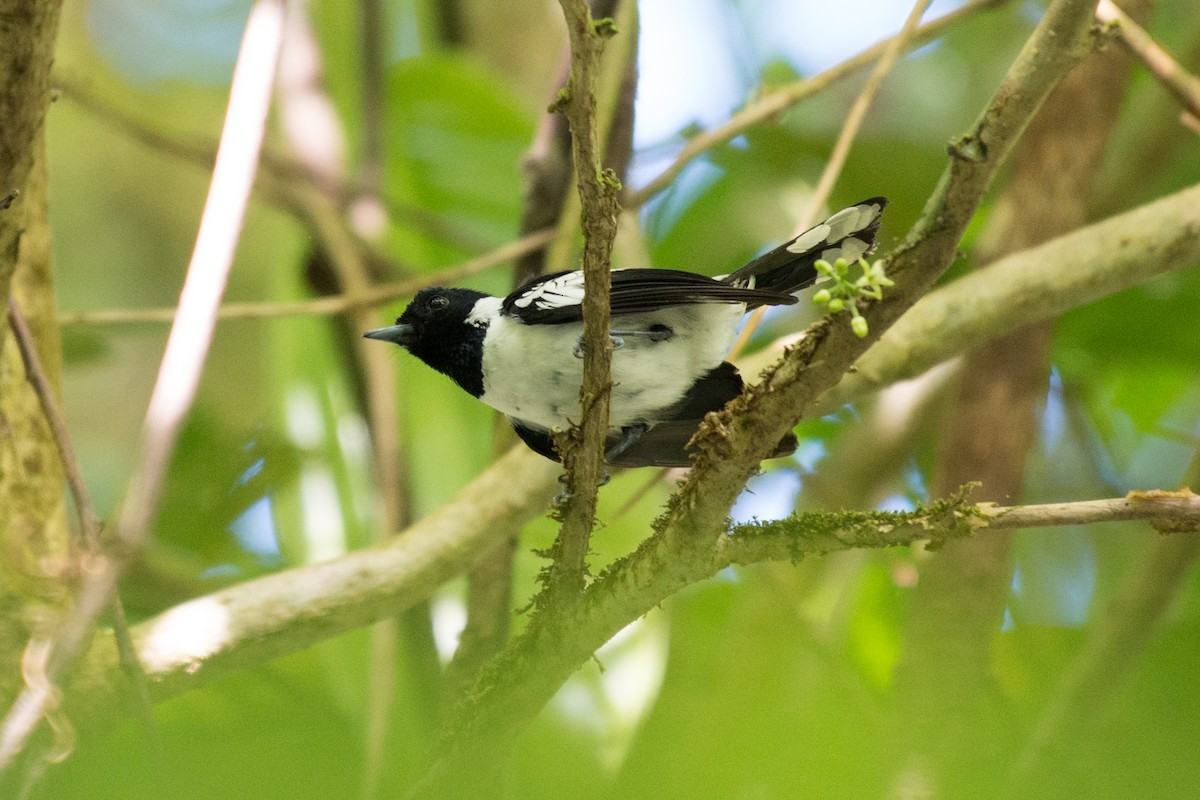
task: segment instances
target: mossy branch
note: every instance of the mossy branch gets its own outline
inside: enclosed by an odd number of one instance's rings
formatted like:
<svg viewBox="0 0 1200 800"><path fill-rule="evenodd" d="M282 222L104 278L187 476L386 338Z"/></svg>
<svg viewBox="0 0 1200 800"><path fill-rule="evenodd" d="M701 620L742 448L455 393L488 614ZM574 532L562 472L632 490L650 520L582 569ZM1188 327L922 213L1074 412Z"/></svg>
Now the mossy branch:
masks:
<svg viewBox="0 0 1200 800"><path fill-rule="evenodd" d="M580 393L582 416L578 428L558 440L567 471L566 488L569 498L562 512L562 527L552 548L553 566L546 574L546 587L540 599L551 606L569 607L580 596L586 576L586 559L595 515L597 492L604 471L603 448L608 428L612 347L609 334L610 261L617 223L619 179L601 166L602 148L596 116L596 89L603 43L615 33L610 20L594 21L585 0L560 0L570 37L571 65L565 94L558 103L571 125L573 154L585 240L583 263L585 286L583 305L583 382Z"/></svg>

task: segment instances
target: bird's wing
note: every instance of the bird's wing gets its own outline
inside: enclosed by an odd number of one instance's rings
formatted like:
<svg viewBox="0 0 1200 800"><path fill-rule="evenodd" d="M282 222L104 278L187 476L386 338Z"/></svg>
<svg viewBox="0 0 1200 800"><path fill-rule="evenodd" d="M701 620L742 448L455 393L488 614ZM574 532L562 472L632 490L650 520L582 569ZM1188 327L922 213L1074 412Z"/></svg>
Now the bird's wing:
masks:
<svg viewBox="0 0 1200 800"><path fill-rule="evenodd" d="M610 308L613 315L646 312L672 306L705 303L744 303L752 305L778 305L795 303L797 299L790 295L727 284L696 273L665 269L628 269L611 272ZM570 271L537 277L516 290L503 300L502 313L518 317L527 324L559 324L581 321L584 284L582 271Z"/></svg>
<svg viewBox="0 0 1200 800"><path fill-rule="evenodd" d="M819 275L814 266L815 261L822 259L832 263L841 258L853 262L873 251L882 213L889 203L885 197L877 196L865 200L841 210L827 219L752 261L730 275L716 277L721 281L738 286L753 286L763 290L790 293L804 288L817 281Z"/></svg>

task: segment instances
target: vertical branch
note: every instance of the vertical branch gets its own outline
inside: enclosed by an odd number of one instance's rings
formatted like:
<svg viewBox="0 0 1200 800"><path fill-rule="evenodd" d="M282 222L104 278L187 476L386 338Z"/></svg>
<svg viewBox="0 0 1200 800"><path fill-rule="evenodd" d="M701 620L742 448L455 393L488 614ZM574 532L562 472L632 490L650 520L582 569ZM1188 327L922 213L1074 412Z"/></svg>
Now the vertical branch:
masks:
<svg viewBox="0 0 1200 800"><path fill-rule="evenodd" d="M594 21L585 0L561 0L571 42L571 68L565 93L559 105L570 121L577 186L582 206L582 224L585 236L583 263L585 294L583 304L584 330L584 374L581 392L582 421L566 438L562 450L567 471L567 491L571 496L563 513L563 524L552 551L554 565L547 581L547 602L573 602L583 588L589 542L595 514L597 491L603 472L603 448L608 426L610 393L611 345L609 334L610 261L618 211L617 194L620 185L614 173L601 167L601 148L596 117L596 89L600 54L605 40L617 32L610 20Z"/></svg>
<svg viewBox="0 0 1200 800"><path fill-rule="evenodd" d="M18 264L31 264L47 286L37 292L39 304L34 322L53 319L53 302L49 287L49 228L45 199L44 122L50 102L50 77L62 0L0 0L0 157L0 309L6 306ZM0 436L0 604L7 612L0 616L0 703L7 704L21 689L19 654L29 635L29 614L39 606L62 610L68 594L56 578L38 575L30 567L47 558L60 556L66 550L67 528L61 506L62 476L56 472L53 447L34 398L22 382L0 380L0 415L4 420L4 434ZM0 325L0 372L18 367L19 356L9 344L4 325ZM15 467L31 458L47 468L37 473Z"/></svg>
<svg viewBox="0 0 1200 800"><path fill-rule="evenodd" d="M0 16L5 22L0 28L0 85L5 89L0 95L0 187L0 205L4 214L0 219L0 303L6 304L11 280L16 267L26 201L20 199L34 164L35 143L42 128L50 98L50 75L61 0L0 0Z"/></svg>
<svg viewBox="0 0 1200 800"><path fill-rule="evenodd" d="M508 642L512 601L512 560L516 550L515 539L498 545L468 576L467 619L456 653L447 669L445 686L447 699L452 703L474 682L483 666ZM577 194L568 194L572 177L571 136L567 119L550 104L542 116L529 151L522 164L526 182L521 227L522 234L541 230L562 220L572 224L559 226L558 233L571 232L567 240L573 242L579 219ZM618 0L591 0L592 13L602 17L617 13L618 28L626 34L607 50L604 65L598 78L596 123L605 162L622 179L632 148L633 94L636 83L636 3L626 3L618 8ZM515 286L545 271L549 253L540 248L517 260L514 275ZM560 71L553 88L552 102L566 87L570 65L570 46L564 49ZM515 438L507 424L499 425L496 447L508 447Z"/></svg>

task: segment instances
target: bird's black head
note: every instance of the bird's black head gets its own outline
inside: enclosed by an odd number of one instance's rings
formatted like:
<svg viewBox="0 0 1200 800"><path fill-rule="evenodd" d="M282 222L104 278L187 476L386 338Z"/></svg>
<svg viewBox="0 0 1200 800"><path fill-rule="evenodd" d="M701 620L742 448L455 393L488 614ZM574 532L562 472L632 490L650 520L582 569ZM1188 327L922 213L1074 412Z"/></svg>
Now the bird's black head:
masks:
<svg viewBox="0 0 1200 800"><path fill-rule="evenodd" d="M430 366L454 379L461 387L476 396L482 395L482 344L486 331L486 321L469 320L479 300L488 295L468 289L432 287L419 292L400 315L395 325L366 332L363 337L392 342L405 348Z"/></svg>

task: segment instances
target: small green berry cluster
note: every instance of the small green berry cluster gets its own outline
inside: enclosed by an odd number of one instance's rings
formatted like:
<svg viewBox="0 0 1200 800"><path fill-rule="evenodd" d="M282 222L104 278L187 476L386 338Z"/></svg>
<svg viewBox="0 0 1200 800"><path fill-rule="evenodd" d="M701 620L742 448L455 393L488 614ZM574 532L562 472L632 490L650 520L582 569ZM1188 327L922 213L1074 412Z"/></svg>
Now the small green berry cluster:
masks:
<svg viewBox="0 0 1200 800"><path fill-rule="evenodd" d="M851 313L851 328L860 339L868 335L868 323L858 310L857 301L862 298L881 300L883 287L893 286L894 282L886 276L882 259L869 264L865 259L859 258L856 263L862 268L862 275L852 281L849 276L850 264L845 259L839 258L832 264L824 260L817 260L814 265L817 271L833 284L814 293L812 299L815 304L826 307L831 314L848 308Z"/></svg>

